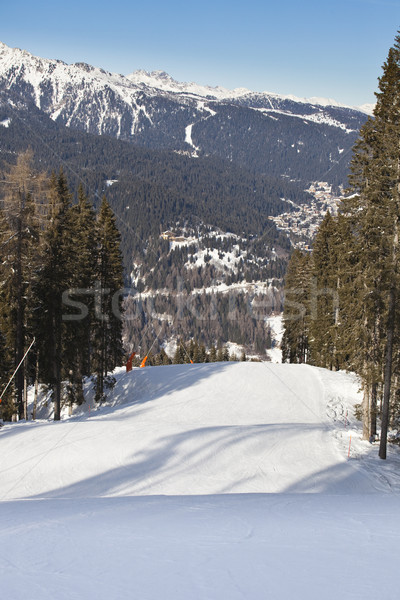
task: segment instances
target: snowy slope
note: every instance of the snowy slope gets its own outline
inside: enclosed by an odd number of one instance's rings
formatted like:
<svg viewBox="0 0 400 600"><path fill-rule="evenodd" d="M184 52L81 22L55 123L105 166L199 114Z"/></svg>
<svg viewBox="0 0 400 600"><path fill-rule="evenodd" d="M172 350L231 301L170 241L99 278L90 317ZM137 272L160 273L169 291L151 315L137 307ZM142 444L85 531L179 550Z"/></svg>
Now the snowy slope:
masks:
<svg viewBox="0 0 400 600"><path fill-rule="evenodd" d="M326 388L320 370L304 365L284 365L264 363L218 363L137 369L130 373L119 372L111 405L58 424L42 422L6 426L1 432L3 453L0 458L3 499L35 497L92 497L161 494L198 494L302 492L363 493L375 491L377 484L351 462L334 437L338 429L343 433L344 426L331 420Z"/></svg>
<svg viewBox="0 0 400 600"><path fill-rule="evenodd" d="M367 117L364 110L343 106L333 100L320 98L305 99L266 92L255 92L241 88L232 90L193 83L178 82L163 71L146 72L138 71L126 76L80 62L69 65L62 61L37 57L24 50L9 47L0 42L0 111L4 110L4 116L0 115L0 122L11 117L10 126L12 130L15 106L29 110L33 106L60 125L92 134L105 135L134 143L147 148L174 151L194 158L215 156L254 171L271 176L286 176L289 180L302 181L307 188L311 181L326 181L338 185L345 185L350 152Z"/></svg>
<svg viewBox="0 0 400 600"><path fill-rule="evenodd" d="M256 110L279 115L290 115L313 122L326 124L349 132L357 130L360 124L360 113L371 113L371 106L355 107L344 106L332 99L314 97L309 99L267 92L253 92L245 88L230 90L219 86L215 87L193 83L179 82L163 71L149 72L138 70L126 76L83 63L67 64L60 60L37 57L25 50L9 47L0 41L0 89L13 90L33 100L38 108L43 110L55 120L59 119L66 125L80 128L92 133L108 133L125 139L141 132L145 126L154 125L166 109L165 100L171 102L169 110L188 110L187 118L198 121L215 115L216 102L226 106L230 102ZM342 109L340 116L333 117L329 109ZM161 104L156 103L156 98L161 99ZM186 128L194 122L188 121Z"/></svg>
<svg viewBox="0 0 400 600"><path fill-rule="evenodd" d="M379 581L379 597L385 600L397 598L397 555L400 538L399 496L400 486L399 454L391 448L385 465L377 457L377 448L360 439L360 426L353 416L353 405L360 400L356 378L349 374L331 372L307 366L264 363L219 363L148 368L116 372L117 384L106 406L95 409L88 389L87 404L74 416L57 423L45 420L5 425L0 431L0 512L1 584L4 597L16 600L141 598L146 600L235 599L340 598L360 598Z"/></svg>

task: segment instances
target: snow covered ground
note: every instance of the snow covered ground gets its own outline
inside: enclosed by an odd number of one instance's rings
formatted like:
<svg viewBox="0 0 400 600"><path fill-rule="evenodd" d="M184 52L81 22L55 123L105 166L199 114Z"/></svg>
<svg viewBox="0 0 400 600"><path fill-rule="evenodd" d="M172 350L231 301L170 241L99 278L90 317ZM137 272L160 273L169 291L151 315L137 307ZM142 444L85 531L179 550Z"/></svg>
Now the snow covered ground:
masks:
<svg viewBox="0 0 400 600"><path fill-rule="evenodd" d="M177 365L116 372L117 383L106 405L96 409L88 387L86 404L72 417L52 423L50 407L41 406L41 418L35 422L7 424L0 431L0 586L2 597L12 600L82 599L189 600L320 598L363 598L371 593L384 600L397 598L397 561L400 538L400 455L396 448L390 448L387 462L378 460L378 447L361 440L360 424L355 420L353 407L360 399L357 382L351 374L330 372L308 366L265 363L214 363L203 365Z"/></svg>

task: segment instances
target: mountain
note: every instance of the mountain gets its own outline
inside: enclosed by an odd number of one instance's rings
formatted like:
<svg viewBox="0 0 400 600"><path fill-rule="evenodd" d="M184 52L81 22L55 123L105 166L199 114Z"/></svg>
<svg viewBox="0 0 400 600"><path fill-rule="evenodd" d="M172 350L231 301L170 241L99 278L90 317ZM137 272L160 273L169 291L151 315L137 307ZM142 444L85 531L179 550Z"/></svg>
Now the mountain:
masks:
<svg viewBox="0 0 400 600"><path fill-rule="evenodd" d="M82 183L97 207L103 194L107 194L121 230L127 288L133 290L127 300L130 318L126 322L125 340L127 348L151 348L156 337L155 353L178 339L195 339L209 347L232 342L243 347L248 355L267 356L274 343L268 323L271 316L282 309L282 282L292 244L308 244L324 206L316 196L328 190L328 201L345 185L351 149L367 114L329 100L315 99L310 101L241 89L230 90L177 82L166 73L138 71L123 77L83 63L68 65L61 61L44 59L0 43L0 166L31 146L39 169L49 171L63 168L73 191ZM323 186L310 186L315 181L325 182Z"/></svg>
<svg viewBox="0 0 400 600"><path fill-rule="evenodd" d="M126 76L109 72L83 63L68 65L62 61L38 58L23 50L11 48L0 42L0 91L11 92L25 102L30 100L54 121L85 132L116 137L147 148L175 150L193 157L216 156L256 172L298 180L306 183L323 180L336 186L345 185L350 151L367 116L363 111L341 105L331 100L316 99L302 100L294 97L268 93L255 93L242 88L231 91L218 87L201 86L194 83L179 83L162 71L151 72L138 71Z"/></svg>

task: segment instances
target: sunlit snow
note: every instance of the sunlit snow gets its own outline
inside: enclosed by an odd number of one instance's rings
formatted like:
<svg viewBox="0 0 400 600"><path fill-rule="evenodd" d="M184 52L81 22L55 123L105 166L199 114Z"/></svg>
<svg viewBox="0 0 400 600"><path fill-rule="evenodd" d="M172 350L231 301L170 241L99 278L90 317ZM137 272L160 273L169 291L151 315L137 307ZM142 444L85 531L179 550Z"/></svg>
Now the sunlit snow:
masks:
<svg viewBox="0 0 400 600"><path fill-rule="evenodd" d="M41 405L37 422L6 424L0 429L0 508L1 588L3 596L15 600L91 600L138 598L149 600L203 600L312 599L360 598L379 585L379 599L389 600L397 597L398 548L400 540L399 493L400 489L399 452L391 447L386 463L377 457L377 445L362 441L360 423L354 418L354 404L360 400L357 378L350 374L332 372L307 366L249 362L155 367L116 372L116 386L103 407L95 406L91 382L87 383L85 404L69 419L65 408L61 423L51 422L52 407Z"/></svg>

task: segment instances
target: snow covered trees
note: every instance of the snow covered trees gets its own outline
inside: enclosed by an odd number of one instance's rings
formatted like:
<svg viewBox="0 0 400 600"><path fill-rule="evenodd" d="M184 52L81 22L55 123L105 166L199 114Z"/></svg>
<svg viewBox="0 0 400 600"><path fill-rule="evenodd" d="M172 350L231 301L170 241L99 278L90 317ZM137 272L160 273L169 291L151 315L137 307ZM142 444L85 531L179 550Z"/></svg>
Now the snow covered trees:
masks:
<svg viewBox="0 0 400 600"><path fill-rule="evenodd" d="M0 379L2 383L18 365L31 340L35 338L30 364L21 366L7 396L0 405L1 417L10 418L15 412L20 419L27 416L24 412L23 392L27 378L33 378L38 370L39 379L53 388L54 420L61 419L62 381L68 381L65 397L71 404L83 402L82 378L86 375L97 373L98 399L103 399L103 378L122 361L121 291L123 286L123 272L119 233L116 227L112 212L104 198L98 217L81 186L78 191L76 204L73 199L63 172L49 178L34 172L32 153L22 154L5 175L0 208L0 229L2 284L0 290L0 334L3 341L0 355L2 371ZM102 359L99 367L99 355Z"/></svg>

